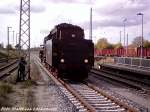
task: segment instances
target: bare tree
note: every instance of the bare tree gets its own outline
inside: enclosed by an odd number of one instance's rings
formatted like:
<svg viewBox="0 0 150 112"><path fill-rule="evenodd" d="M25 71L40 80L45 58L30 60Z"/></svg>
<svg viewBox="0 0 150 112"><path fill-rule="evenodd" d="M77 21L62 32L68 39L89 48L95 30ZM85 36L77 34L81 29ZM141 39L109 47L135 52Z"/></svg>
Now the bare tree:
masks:
<svg viewBox="0 0 150 112"><path fill-rule="evenodd" d="M141 45L141 41L142 37L135 37L132 42L132 46L135 47L140 47Z"/></svg>
<svg viewBox="0 0 150 112"><path fill-rule="evenodd" d="M140 47L141 45L141 41L142 37L138 37L134 38L134 40L132 42L132 46L135 47ZM147 40L143 40L143 47L148 48L150 48L150 42Z"/></svg>

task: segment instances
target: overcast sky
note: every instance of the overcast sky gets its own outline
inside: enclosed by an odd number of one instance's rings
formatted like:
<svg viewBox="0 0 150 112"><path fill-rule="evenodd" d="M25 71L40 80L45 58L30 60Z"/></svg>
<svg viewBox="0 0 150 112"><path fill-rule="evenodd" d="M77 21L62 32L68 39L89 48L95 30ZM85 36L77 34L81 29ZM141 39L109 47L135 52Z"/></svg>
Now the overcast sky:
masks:
<svg viewBox="0 0 150 112"><path fill-rule="evenodd" d="M122 31L122 43L123 41L123 21L125 18L127 19L126 24L126 32L128 33L129 39L129 44L133 39L135 37L141 35L141 16L137 16L136 14L140 12L144 14L144 38L148 39L150 40L150 0L31 0L31 47L38 46L43 43L43 39L48 33L55 25L60 23L65 22L78 25L85 29L85 35L88 40L89 36L89 25L90 11L90 7L93 7L93 40L95 41L100 38L104 37L108 39L108 41L112 43L116 43L119 42L120 38L120 31ZM0 43L3 42L6 46L7 42L7 26L11 26L13 28L10 30L15 30L15 33L17 33L19 28L19 10L20 0L0 0ZM10 41L12 44L12 31L10 34Z"/></svg>

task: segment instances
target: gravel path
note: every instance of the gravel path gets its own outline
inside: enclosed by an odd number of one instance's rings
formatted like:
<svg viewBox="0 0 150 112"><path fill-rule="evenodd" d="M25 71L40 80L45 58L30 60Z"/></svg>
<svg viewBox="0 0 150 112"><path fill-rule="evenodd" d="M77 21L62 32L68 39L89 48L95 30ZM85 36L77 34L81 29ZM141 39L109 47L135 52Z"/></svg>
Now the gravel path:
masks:
<svg viewBox="0 0 150 112"><path fill-rule="evenodd" d="M49 111L60 112L71 112L75 111L75 109L74 105L69 102L68 100L59 89L60 88L56 85L54 83L46 74L38 64L37 61L38 61L35 57L34 59L34 66L37 66L37 70L39 70L40 79L37 82L38 86L36 88L34 93L36 93L35 95L36 99L36 103L38 107L47 108L51 110Z"/></svg>
<svg viewBox="0 0 150 112"><path fill-rule="evenodd" d="M145 93L141 91L137 91L136 89L132 89L123 85L113 82L115 83L113 83L110 81L106 81L102 78L98 78L91 75L89 77L89 81L93 83L99 87L100 87L107 91L113 92L114 95L120 97L121 97L130 102L132 102L133 105L136 105L136 107L140 107L140 105L143 110L141 111L149 112L150 110L150 95L146 94Z"/></svg>

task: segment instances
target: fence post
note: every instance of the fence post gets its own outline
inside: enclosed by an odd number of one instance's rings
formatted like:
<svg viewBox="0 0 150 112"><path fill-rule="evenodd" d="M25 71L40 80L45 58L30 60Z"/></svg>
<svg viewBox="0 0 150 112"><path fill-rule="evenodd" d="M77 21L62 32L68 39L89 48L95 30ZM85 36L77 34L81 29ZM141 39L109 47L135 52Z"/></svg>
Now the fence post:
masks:
<svg viewBox="0 0 150 112"><path fill-rule="evenodd" d="M143 58L139 58L140 60L140 66L138 67L142 67L142 61L141 63L142 59Z"/></svg>

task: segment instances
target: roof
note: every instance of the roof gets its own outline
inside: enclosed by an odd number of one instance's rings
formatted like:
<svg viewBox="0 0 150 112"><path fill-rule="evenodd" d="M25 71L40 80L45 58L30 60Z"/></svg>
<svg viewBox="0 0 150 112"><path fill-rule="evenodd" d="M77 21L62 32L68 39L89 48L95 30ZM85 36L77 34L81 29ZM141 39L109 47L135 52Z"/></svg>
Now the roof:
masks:
<svg viewBox="0 0 150 112"><path fill-rule="evenodd" d="M74 25L66 23L62 23L55 26L56 29L69 28L77 28L81 30L84 30L82 28L76 25Z"/></svg>

